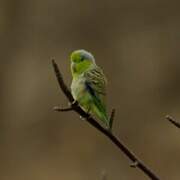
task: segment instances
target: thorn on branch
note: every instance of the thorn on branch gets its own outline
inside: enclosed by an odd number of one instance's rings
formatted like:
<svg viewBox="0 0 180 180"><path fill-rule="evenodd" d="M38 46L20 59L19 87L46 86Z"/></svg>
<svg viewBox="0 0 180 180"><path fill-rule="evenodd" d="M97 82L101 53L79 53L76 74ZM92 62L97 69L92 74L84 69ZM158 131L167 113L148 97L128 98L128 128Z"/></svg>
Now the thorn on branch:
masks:
<svg viewBox="0 0 180 180"><path fill-rule="evenodd" d="M166 118L168 121L172 123L172 124L178 128L180 128L180 122L177 121L172 117L168 115L167 114Z"/></svg>
<svg viewBox="0 0 180 180"><path fill-rule="evenodd" d="M131 162L130 167L135 168L138 166L139 162L137 161L136 161L132 163Z"/></svg>

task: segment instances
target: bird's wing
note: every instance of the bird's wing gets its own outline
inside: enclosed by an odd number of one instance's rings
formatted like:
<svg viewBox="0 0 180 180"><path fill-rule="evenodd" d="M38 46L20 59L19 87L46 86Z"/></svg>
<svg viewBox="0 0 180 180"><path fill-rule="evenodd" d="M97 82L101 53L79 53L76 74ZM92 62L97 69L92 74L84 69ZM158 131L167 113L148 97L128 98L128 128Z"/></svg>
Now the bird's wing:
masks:
<svg viewBox="0 0 180 180"><path fill-rule="evenodd" d="M84 73L84 74L86 80L86 84L87 82L88 86L90 86L96 95L98 95L105 96L106 92L106 87L107 81L105 76L102 70L97 65L96 67L89 70Z"/></svg>
<svg viewBox="0 0 180 180"><path fill-rule="evenodd" d="M84 74L86 80L85 83L87 91L90 93L93 100L94 104L98 110L98 114L100 111L106 118L107 120L107 116L105 103L106 85L106 81L107 83L105 76L100 68L96 66L96 67L89 70Z"/></svg>

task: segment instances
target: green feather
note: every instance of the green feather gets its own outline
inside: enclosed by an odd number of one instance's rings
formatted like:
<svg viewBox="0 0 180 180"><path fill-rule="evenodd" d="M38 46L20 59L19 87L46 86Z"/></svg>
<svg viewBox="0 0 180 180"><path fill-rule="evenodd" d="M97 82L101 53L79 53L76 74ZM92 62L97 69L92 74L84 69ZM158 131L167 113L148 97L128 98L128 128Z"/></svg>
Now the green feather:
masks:
<svg viewBox="0 0 180 180"><path fill-rule="evenodd" d="M93 56L89 53L84 50L77 50L72 53L71 58L71 69L73 78L72 82L71 87L72 94L75 100L77 100L81 107L87 112L96 117L106 124L106 126L109 126L109 117L108 119L105 103L106 80L105 76L102 71L96 64Z"/></svg>

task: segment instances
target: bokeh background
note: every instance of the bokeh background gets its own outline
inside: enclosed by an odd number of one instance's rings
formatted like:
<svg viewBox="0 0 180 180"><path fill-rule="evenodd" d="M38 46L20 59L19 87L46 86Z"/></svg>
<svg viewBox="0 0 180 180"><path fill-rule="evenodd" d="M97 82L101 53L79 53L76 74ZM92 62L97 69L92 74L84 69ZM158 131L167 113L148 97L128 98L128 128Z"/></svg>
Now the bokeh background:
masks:
<svg viewBox="0 0 180 180"><path fill-rule="evenodd" d="M85 122L79 119L78 115L72 112L66 113L57 113L52 110L53 106L58 105L67 106L67 100L59 89L51 65L51 58L55 58L60 67L66 81L70 86L71 80L69 55L73 50L83 48L93 53L99 65L103 68L109 82L108 87L107 103L109 111L115 106L117 112L114 124L114 133L129 147L154 171L163 179L180 180L180 130L170 124L164 118L167 113L180 120L180 14L178 1L154 0L149 1L139 0L135 1L131 0L94 1L90 0L33 0L29 1L19 0L0 0L0 72L1 76L0 103L0 180L61 180L140 180L149 179L140 171L129 167L129 161L111 142Z"/></svg>

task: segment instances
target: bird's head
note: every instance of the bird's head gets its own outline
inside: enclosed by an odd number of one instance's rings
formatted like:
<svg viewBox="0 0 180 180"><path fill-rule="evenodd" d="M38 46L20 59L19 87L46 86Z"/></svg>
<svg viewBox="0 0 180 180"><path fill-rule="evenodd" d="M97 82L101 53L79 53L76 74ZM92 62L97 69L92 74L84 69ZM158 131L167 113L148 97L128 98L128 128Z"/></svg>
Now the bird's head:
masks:
<svg viewBox="0 0 180 180"><path fill-rule="evenodd" d="M70 56L71 62L71 66L72 74L74 75L76 75L74 74L79 75L84 72L93 65L95 64L95 60L92 54L84 50L76 50L71 53L71 58Z"/></svg>

